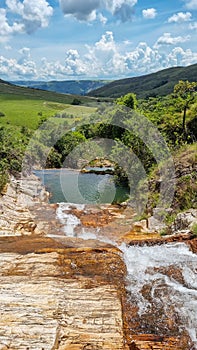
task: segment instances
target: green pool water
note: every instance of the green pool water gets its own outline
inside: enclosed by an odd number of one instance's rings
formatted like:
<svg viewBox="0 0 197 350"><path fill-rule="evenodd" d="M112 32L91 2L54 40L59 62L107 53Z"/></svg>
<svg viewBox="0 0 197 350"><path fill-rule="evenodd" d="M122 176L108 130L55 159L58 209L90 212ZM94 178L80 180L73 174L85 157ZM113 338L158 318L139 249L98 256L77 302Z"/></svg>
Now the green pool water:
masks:
<svg viewBox="0 0 197 350"><path fill-rule="evenodd" d="M49 170L37 170L33 172L39 177L46 188L51 194L50 201L52 203L64 202L84 204L107 203L119 203L125 201L128 197L129 193L129 189L123 186L115 184L114 180L112 175L99 175L91 173L87 173L83 174L75 170L65 169L53 169Z"/></svg>

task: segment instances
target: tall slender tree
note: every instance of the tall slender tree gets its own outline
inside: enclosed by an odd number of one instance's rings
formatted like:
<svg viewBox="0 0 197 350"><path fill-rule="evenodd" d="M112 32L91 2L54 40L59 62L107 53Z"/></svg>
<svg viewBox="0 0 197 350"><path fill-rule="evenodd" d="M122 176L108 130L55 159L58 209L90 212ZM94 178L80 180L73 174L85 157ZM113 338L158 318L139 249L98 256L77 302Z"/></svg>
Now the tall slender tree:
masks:
<svg viewBox="0 0 197 350"><path fill-rule="evenodd" d="M187 110L189 106L193 101L194 97L195 92L196 93L197 86L197 82L193 82L185 81L180 80L179 83L174 86L174 95L179 99L181 107L183 108L183 117L182 126L183 132L186 136L187 132L186 123L186 118Z"/></svg>

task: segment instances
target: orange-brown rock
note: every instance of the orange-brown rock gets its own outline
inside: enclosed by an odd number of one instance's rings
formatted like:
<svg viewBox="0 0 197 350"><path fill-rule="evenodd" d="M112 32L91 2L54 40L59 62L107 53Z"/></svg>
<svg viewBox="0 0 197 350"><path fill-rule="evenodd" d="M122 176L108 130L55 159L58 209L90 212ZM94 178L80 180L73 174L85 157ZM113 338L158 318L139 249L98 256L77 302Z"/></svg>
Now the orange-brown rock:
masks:
<svg viewBox="0 0 197 350"><path fill-rule="evenodd" d="M128 301L125 289L125 279L126 271L121 252L112 245L93 240L85 241L79 238L68 238L63 235L62 226L56 218L56 205L49 205L43 201L44 191L41 199L33 194L42 190L40 186L33 188L35 180L29 182L31 190L24 184L21 190L17 184L10 186L2 202L1 212L0 230L3 237L0 237L0 336L0 350L39 350L44 349L55 350L125 350L132 349L143 350L147 349L168 350L188 350L193 348L186 334L182 333L178 336L178 323L173 306L168 306L163 323L167 330L164 335L161 328L156 329L155 320L151 319L152 309L154 316L160 317L162 310L156 308L151 297L151 286L147 283L142 289L142 295L152 304L152 308L143 318L139 317L137 304ZM133 213L131 209L120 206L101 206L93 210L87 206L84 212L72 208L72 213L79 217L83 227L94 228L101 227L100 235L119 243L123 241L132 244L161 244L166 242L183 241L189 244L193 252L197 251L197 241L192 235L184 235L168 237L161 237L157 234L146 231L146 226L133 228ZM172 266L160 271L180 282L182 277L180 271Z"/></svg>
<svg viewBox="0 0 197 350"><path fill-rule="evenodd" d="M82 225L89 227L97 228L98 227L103 227L107 225L119 217L123 217L121 215L124 210L125 209L120 206L113 205L101 205L100 207L94 208L90 206L86 206L85 211L74 209L71 210L71 213L78 217L80 220Z"/></svg>
<svg viewBox="0 0 197 350"><path fill-rule="evenodd" d="M63 243L59 243L49 238L30 236L23 237L9 237L8 242L4 237L0 239L0 305L1 309L0 326L0 348L16 350L29 349L33 350L44 349L74 350L91 349L119 350L128 349L125 343L123 324L122 306L124 293L124 286L125 266L122 260L119 250L111 246L93 247L80 248L71 247L71 240L66 246L66 237Z"/></svg>
<svg viewBox="0 0 197 350"><path fill-rule="evenodd" d="M163 236L163 237L157 234L152 234L154 235L148 234L142 235L136 239L135 240L135 235L133 235L131 241L130 239L129 245L150 245L148 246L159 245L169 243L179 242L183 242L191 246L192 247L193 245L193 250L195 250L195 242L196 240L192 233L187 233L185 234L179 234L175 235Z"/></svg>
<svg viewBox="0 0 197 350"><path fill-rule="evenodd" d="M195 236L194 238L188 241L187 243L192 251L197 254L197 239Z"/></svg>
<svg viewBox="0 0 197 350"><path fill-rule="evenodd" d="M131 344L130 349L133 350L184 350L188 350L188 346L186 342L184 345L182 341L181 344L179 338L161 336L146 334L142 334L140 335L132 336Z"/></svg>

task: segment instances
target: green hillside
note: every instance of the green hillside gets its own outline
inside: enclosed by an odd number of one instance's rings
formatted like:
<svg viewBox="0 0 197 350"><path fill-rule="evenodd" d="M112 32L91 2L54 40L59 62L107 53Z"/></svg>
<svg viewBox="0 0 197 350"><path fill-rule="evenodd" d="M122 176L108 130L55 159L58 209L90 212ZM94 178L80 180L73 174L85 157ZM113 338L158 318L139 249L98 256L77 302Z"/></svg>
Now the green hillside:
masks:
<svg viewBox="0 0 197 350"><path fill-rule="evenodd" d="M168 94L172 93L174 85L180 80L197 81L197 64L196 64L185 67L174 67L170 68L150 74L138 77L128 78L114 81L108 84L103 87L96 90L92 91L88 94L89 96L100 97L107 97L116 98L131 92L135 93L137 96L137 98L143 98L160 96L164 96Z"/></svg>
<svg viewBox="0 0 197 350"><path fill-rule="evenodd" d="M73 118L85 118L95 111L97 104L96 99L89 97L85 97L73 95L68 95L45 91L15 86L0 79L0 126L19 127L25 127L31 130L36 129L42 120L54 116L56 121L64 119L63 120L69 124L73 122ZM76 101L79 103L77 106Z"/></svg>
<svg viewBox="0 0 197 350"><path fill-rule="evenodd" d="M105 85L111 81L97 80L68 80L66 81L18 81L12 82L16 85L33 88L45 90L49 91L53 91L59 93L70 94L81 95L85 95L89 93L91 91L101 87Z"/></svg>
<svg viewBox="0 0 197 350"><path fill-rule="evenodd" d="M79 99L81 103L86 105L89 104L94 104L95 100L90 97L61 94L59 93L47 91L24 87L15 86L15 85L4 81L0 79L0 95L2 95L3 94L5 98L12 99L17 97L19 99L31 99L29 100L36 99L40 100L39 99L47 101L51 101L61 103L72 104L74 98L75 98Z"/></svg>
<svg viewBox="0 0 197 350"><path fill-rule="evenodd" d="M24 155L29 141L38 127L49 118L50 119L45 137L46 144L52 140L54 131L58 136L61 131L72 129L76 122L87 120L88 121L91 114L96 112L97 100L93 98L74 95L57 94L57 93L15 86L0 79L0 192L4 187L8 180L10 174L17 176L21 170ZM35 152L33 150L34 158L46 150L47 146L45 147L37 140ZM56 167L59 163L59 155L53 151L49 161ZM76 140L78 140L76 134Z"/></svg>

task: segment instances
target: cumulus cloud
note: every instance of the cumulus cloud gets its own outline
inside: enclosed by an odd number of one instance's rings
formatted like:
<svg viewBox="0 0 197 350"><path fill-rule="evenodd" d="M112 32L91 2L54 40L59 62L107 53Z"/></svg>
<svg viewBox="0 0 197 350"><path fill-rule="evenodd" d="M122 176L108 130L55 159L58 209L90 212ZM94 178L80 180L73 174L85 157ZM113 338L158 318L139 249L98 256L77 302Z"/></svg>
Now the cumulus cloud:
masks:
<svg viewBox="0 0 197 350"><path fill-rule="evenodd" d="M24 28L23 24L18 24L20 23L14 22L11 26L8 22L6 11L5 9L0 8L0 41L4 41L11 35L17 33L23 32Z"/></svg>
<svg viewBox="0 0 197 350"><path fill-rule="evenodd" d="M144 18L149 19L154 19L156 17L157 13L156 9L152 8L148 8L150 9L144 9L142 12Z"/></svg>
<svg viewBox="0 0 197 350"><path fill-rule="evenodd" d="M189 40L190 38L189 34L188 36L184 36L172 37L171 33L165 33L160 37L159 37L155 45L155 47L159 47L163 45L177 45L179 43L183 43Z"/></svg>
<svg viewBox="0 0 197 350"><path fill-rule="evenodd" d="M164 47L155 45L151 47L145 42L141 42L131 51L125 42L117 44L111 31L107 31L100 39L92 45L85 47L86 51L83 53L75 49L70 49L66 51L64 60L51 61L45 58L36 63L31 57L31 53L29 48L25 47L19 51L20 57L18 60L10 58L0 57L0 76L6 80L28 79L37 80L57 80L84 78L109 78L111 79L149 73L172 66L194 64L197 60L197 53L189 49L184 50L181 46L173 47L174 43L178 43L182 42L182 37L173 38L169 33L164 35ZM157 41L163 42L160 37ZM168 46L166 47L166 40Z"/></svg>
<svg viewBox="0 0 197 350"><path fill-rule="evenodd" d="M117 65L118 63L118 53L119 55L118 49L114 40L113 34L111 31L107 31L106 33L102 35L101 39L92 46L87 45L86 48L87 48L87 52L85 56L85 59L87 64L87 68L89 72L89 73L94 72L93 76L94 75L98 73L95 72L100 71L102 75L106 75L106 71L107 72L109 72L107 74L112 74L113 68L116 69L116 65L114 64L113 60L117 59Z"/></svg>
<svg viewBox="0 0 197 350"><path fill-rule="evenodd" d="M37 77L37 70L36 63L30 60L28 61L26 60L21 63L19 62L15 59L9 59L2 56L0 56L0 75L3 76L7 76L9 81L9 79L23 79L24 77L27 79L31 79Z"/></svg>
<svg viewBox="0 0 197 350"><path fill-rule="evenodd" d="M188 9L193 10L197 10L197 0L185 0L186 6Z"/></svg>
<svg viewBox="0 0 197 350"><path fill-rule="evenodd" d="M80 76L81 75L85 75L86 73L86 67L87 69L85 62L82 62L84 61L80 59L80 56L77 50L76 50L71 49L66 52L65 62L65 66L67 70L68 73Z"/></svg>
<svg viewBox="0 0 197 350"><path fill-rule="evenodd" d="M125 22L131 19L133 15L133 6L137 4L137 0L106 0L102 1L101 2L101 3L103 7L106 6L106 7L112 14L113 15Z"/></svg>
<svg viewBox="0 0 197 350"><path fill-rule="evenodd" d="M98 9L100 6L100 1L98 0L87 0L84 2L76 0L77 1L71 0L60 0L60 5L62 10L65 15L73 15L76 19L80 20L84 20L90 21L94 19L95 19L95 15L96 9Z"/></svg>
<svg viewBox="0 0 197 350"><path fill-rule="evenodd" d="M137 0L87 0L84 2L76 0L59 0L61 9L65 15L71 15L78 20L83 21L92 21L100 17L102 10L106 10L116 17L121 19L123 22L128 20L132 18L133 12L133 7L137 2Z"/></svg>
<svg viewBox="0 0 197 350"><path fill-rule="evenodd" d="M19 16L19 22L27 33L30 34L34 32L38 29L43 27L47 27L50 19L53 13L53 9L46 0L36 0L38 1L30 0L23 0L22 2L18 0L6 0L6 3L8 10L15 14Z"/></svg>
<svg viewBox="0 0 197 350"><path fill-rule="evenodd" d="M176 14L175 14L168 19L168 22L171 23L175 22L176 23L186 22L191 20L192 14L190 12L182 13L184 12L180 12Z"/></svg>
<svg viewBox="0 0 197 350"><path fill-rule="evenodd" d="M179 47L177 47L172 50L172 51L168 56L168 65L173 66L181 66L179 65L185 66L190 65L196 63L197 59L197 52L192 52L192 50L191 49L183 50L183 48Z"/></svg>

